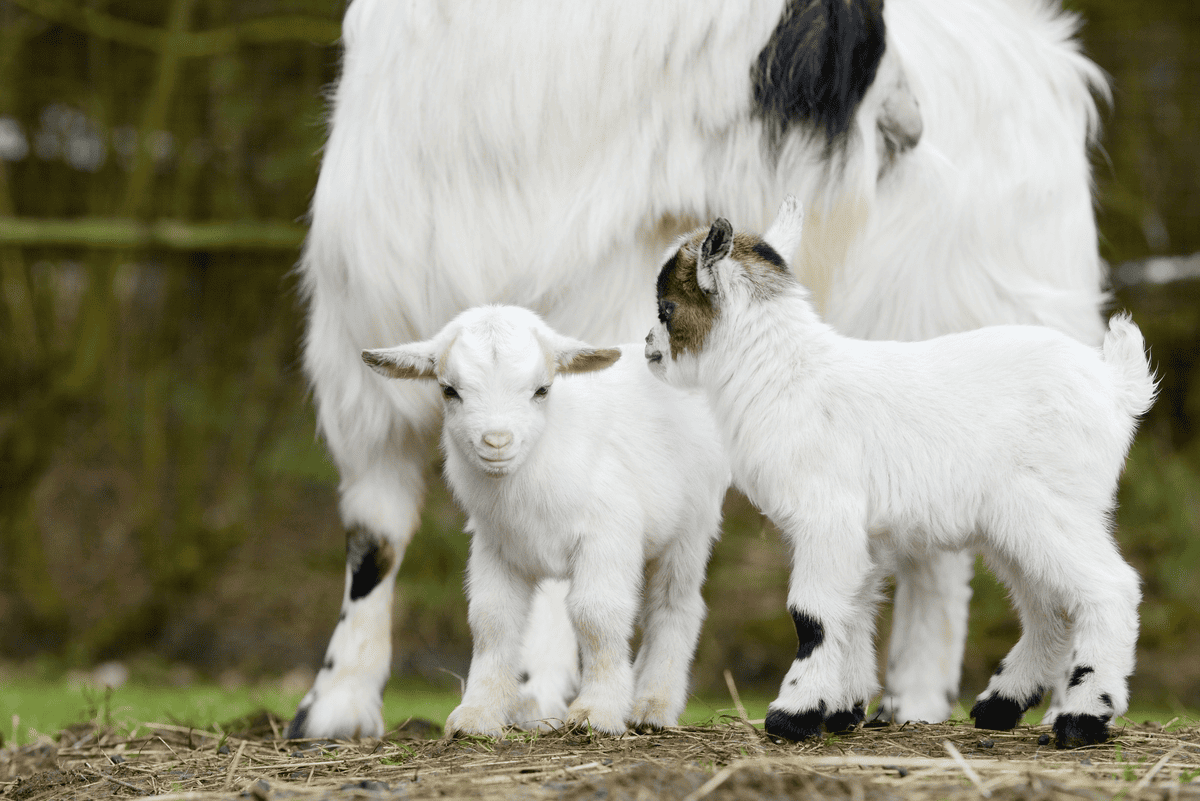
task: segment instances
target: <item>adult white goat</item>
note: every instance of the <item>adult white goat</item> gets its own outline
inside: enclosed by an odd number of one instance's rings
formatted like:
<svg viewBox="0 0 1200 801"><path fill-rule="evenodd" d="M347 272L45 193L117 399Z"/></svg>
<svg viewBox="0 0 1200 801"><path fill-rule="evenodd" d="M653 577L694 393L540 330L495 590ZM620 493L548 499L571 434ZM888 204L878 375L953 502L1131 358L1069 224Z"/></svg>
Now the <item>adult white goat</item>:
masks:
<svg viewBox="0 0 1200 801"><path fill-rule="evenodd" d="M362 352L364 361L391 378L437 380L443 394L445 475L472 533L467 579L473 655L463 699L447 720L446 733L499 734L504 726L548 719L619 735L632 726L674 726L686 705L690 666L705 611L701 590L710 549L720 532L721 509L730 475L715 423L702 395L665 386L647 370L640 345L598 350L551 330L536 314L517 306L483 306L463 312L428 341ZM579 694L569 708L529 709L520 689L521 645L535 588L547 579L570 580L566 603L578 641L582 670ZM644 638L632 668L627 651L640 606ZM646 576L645 602L641 602L643 572Z"/></svg>
<svg viewBox="0 0 1200 801"><path fill-rule="evenodd" d="M993 326L918 342L882 342L845 338L819 319L807 294L779 254L793 252L801 231L801 209L790 197L764 238L735 232L723 217L688 237L662 269L658 281L659 322L647 338L645 354L654 373L675 387L705 390L728 449L736 485L783 531L794 553L788 601L800 647L764 725L769 733L795 740L854 726L877 687L873 641L875 603L880 580L897 554L911 558L931 550L977 548L1010 590L1022 622L1022 638L1006 657L971 711L979 728L1012 729L1049 687L1067 685L1053 722L1058 748L1086 745L1107 739L1109 719L1126 711L1137 636L1138 576L1121 557L1110 530L1117 483L1139 417L1150 407L1156 390L1140 331L1127 316L1113 316L1101 352L1044 326Z"/></svg>
<svg viewBox="0 0 1200 801"><path fill-rule="evenodd" d="M304 364L312 382L321 431L341 474L341 514L347 529L346 590L325 662L288 731L294 736L382 734L381 692L389 672L393 579L417 522L440 409L436 393L413 382L378 382L357 357L365 346L425 339L459 311L482 303L509 302L535 308L556 329L590 341L631 342L654 307L644 288L673 238L719 213L764 226L787 191L801 196L809 210L809 233L794 262L831 324L863 337L919 338L996 322L1039 322L1098 343L1101 272L1091 205L1087 139L1096 114L1089 91L1104 87L1099 71L1076 51L1073 20L1037 0L887 0L771 0L642 3L613 0L487 4L353 0L343 24L345 53L300 271L310 307ZM944 720L957 697L972 557L948 552L900 565L884 714L902 719ZM532 683L545 687L545 660L531 666ZM550 696L570 684L550 681Z"/></svg>

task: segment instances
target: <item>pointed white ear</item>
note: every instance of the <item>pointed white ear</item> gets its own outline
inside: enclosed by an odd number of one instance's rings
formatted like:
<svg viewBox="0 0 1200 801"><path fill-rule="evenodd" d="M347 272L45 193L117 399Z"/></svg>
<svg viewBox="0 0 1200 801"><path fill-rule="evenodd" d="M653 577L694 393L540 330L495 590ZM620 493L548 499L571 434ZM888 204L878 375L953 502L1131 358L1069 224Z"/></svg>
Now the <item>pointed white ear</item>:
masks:
<svg viewBox="0 0 1200 801"><path fill-rule="evenodd" d="M788 194L784 199L776 218L763 236L763 240L775 250L789 265L802 239L804 210L795 195Z"/></svg>
<svg viewBox="0 0 1200 801"><path fill-rule="evenodd" d="M581 341L551 331L547 333L538 331L537 336L544 348L553 371L557 373L582 373L605 369L619 360L622 352L618 349L597 349Z"/></svg>
<svg viewBox="0 0 1200 801"><path fill-rule="evenodd" d="M432 341L423 341L390 348L362 350L362 360L377 372L387 377L405 379L436 379L436 350Z"/></svg>
<svg viewBox="0 0 1200 801"><path fill-rule="evenodd" d="M698 285L707 294L714 294L717 290L716 268L719 262L730 255L733 244L733 228L729 221L719 216L713 223L707 236L701 246L696 267Z"/></svg>

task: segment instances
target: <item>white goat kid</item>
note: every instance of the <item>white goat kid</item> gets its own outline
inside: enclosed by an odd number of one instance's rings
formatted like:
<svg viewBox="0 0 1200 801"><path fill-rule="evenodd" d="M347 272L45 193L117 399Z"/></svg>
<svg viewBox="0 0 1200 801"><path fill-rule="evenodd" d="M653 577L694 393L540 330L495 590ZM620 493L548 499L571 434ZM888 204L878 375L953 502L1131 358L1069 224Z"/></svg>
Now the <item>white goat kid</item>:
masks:
<svg viewBox="0 0 1200 801"><path fill-rule="evenodd" d="M1110 531L1116 486L1138 418L1152 404L1155 388L1139 329L1125 316L1114 316L1100 351L1043 326L999 326L917 342L874 342L843 337L818 319L806 291L784 265L801 234L801 211L790 197L763 239L735 232L724 218L687 238L665 265L658 280L660 322L646 339L651 370L673 386L704 387L728 447L735 484L783 530L794 551L788 601L800 641L797 656L765 721L768 732L795 740L853 726L877 688L873 644L874 603L881 569L890 561L940 549L978 548L1011 591L1024 631L971 711L979 728L1011 729L1049 687L1064 687L1053 726L1059 748L1103 741L1112 715L1126 711L1138 625L1139 580L1120 554Z"/></svg>
<svg viewBox="0 0 1200 801"><path fill-rule="evenodd" d="M689 670L705 610L700 591L711 545L719 535L722 504L730 473L711 414L701 394L671 388L653 378L643 361L641 345L599 350L554 332L534 313L518 307L485 306L463 312L428 341L362 353L365 362L392 378L438 380L444 400L443 448L447 481L466 513L472 536L467 576L473 655L463 700L447 719L446 732L498 734L504 726L531 724L521 692L522 642L535 589L547 579L570 579L566 605L578 639L582 665L580 693L567 710L541 710L540 716L613 734L624 733L627 725L661 727L675 724L686 704ZM647 586L642 611L643 640L634 666L629 666L629 643L638 613L643 571Z"/></svg>

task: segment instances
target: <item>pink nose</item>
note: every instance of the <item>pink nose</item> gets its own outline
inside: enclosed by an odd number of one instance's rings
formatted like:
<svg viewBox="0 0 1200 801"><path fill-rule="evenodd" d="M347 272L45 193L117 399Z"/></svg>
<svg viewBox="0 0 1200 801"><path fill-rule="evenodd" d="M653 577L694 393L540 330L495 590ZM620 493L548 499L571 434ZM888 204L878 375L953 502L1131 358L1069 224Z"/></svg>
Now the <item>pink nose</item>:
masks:
<svg viewBox="0 0 1200 801"><path fill-rule="evenodd" d="M491 431L484 434L482 439L485 444L493 448L498 449L504 448L512 442L513 438L511 432L499 431Z"/></svg>

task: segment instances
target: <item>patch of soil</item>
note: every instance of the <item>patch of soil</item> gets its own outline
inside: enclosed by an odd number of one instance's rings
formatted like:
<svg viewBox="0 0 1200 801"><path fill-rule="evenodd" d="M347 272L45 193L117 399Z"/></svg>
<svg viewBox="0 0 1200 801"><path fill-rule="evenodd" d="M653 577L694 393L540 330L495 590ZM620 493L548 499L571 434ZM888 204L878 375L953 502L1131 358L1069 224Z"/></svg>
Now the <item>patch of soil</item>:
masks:
<svg viewBox="0 0 1200 801"><path fill-rule="evenodd" d="M1048 727L1021 726L1012 732L984 732L963 723L867 728L802 744L780 743L740 720L610 738L582 732L516 733L506 738L433 739L441 730L429 721L408 720L380 740L332 741L282 739L285 722L264 712L208 731L169 724L143 724L125 736L91 724L70 728L51 741L0 750L0 798L28 801L68 798L121 799L155 796L159 801L376 799L436 799L487 801L515 798L579 801L643 801L672 799L720 801L938 799L1068 799L1111 798L1200 799L1200 727L1122 723L1108 744L1061 752L1050 745Z"/></svg>

